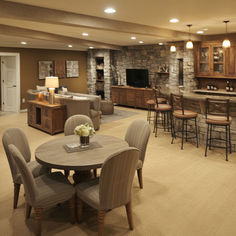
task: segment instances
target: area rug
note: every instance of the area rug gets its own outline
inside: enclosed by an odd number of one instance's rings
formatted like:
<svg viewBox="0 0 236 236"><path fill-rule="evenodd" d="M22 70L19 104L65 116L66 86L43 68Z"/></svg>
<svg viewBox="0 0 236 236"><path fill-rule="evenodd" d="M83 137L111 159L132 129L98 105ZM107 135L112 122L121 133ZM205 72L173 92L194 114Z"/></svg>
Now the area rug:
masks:
<svg viewBox="0 0 236 236"><path fill-rule="evenodd" d="M122 119L138 114L140 113L130 111L120 110L116 108L114 108L114 113L111 115L102 115L101 122L102 124L111 122Z"/></svg>

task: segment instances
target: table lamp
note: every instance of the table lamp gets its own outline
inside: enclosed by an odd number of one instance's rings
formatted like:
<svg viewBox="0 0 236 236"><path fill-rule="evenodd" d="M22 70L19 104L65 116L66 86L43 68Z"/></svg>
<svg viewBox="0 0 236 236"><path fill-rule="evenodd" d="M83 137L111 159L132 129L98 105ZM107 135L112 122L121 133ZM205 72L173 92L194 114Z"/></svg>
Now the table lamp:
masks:
<svg viewBox="0 0 236 236"><path fill-rule="evenodd" d="M54 92L55 88L58 88L59 86L59 82L58 77L50 76L51 77L46 77L45 85L49 90L49 102L50 104L54 104Z"/></svg>

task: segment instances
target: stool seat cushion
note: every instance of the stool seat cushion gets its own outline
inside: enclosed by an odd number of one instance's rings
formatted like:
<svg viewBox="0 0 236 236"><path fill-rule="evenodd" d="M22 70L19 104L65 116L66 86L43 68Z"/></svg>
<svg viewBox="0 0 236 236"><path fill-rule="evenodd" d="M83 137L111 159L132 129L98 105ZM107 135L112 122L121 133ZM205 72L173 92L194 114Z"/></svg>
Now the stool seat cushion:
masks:
<svg viewBox="0 0 236 236"><path fill-rule="evenodd" d="M149 101L148 99L146 103L149 105L155 105L155 103L153 99L150 99Z"/></svg>
<svg viewBox="0 0 236 236"><path fill-rule="evenodd" d="M165 98L158 98L158 104L165 104L167 101ZM146 104L147 103L149 105L155 105L155 101L153 99L147 100Z"/></svg>
<svg viewBox="0 0 236 236"><path fill-rule="evenodd" d="M175 110L173 113L174 116L181 119L187 119L196 118L197 116L197 112L194 112L190 110L184 110L184 114L182 114L182 110Z"/></svg>
<svg viewBox="0 0 236 236"><path fill-rule="evenodd" d="M228 125L232 123L232 116L231 118L230 116L228 121L226 116L207 115L206 123L208 124L223 125Z"/></svg>
<svg viewBox="0 0 236 236"><path fill-rule="evenodd" d="M159 106L155 105L155 110L158 111L171 111L172 107L168 104L159 104L157 105Z"/></svg>

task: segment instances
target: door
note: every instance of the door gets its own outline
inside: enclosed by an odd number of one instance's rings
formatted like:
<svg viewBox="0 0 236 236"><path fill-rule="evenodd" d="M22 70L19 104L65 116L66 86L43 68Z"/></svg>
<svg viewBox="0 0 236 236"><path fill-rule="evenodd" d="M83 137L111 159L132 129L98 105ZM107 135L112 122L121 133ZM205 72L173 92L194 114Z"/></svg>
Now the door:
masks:
<svg viewBox="0 0 236 236"><path fill-rule="evenodd" d="M5 111L17 111L18 107L17 98L17 83L16 78L17 80L16 73L16 57L14 56L2 56L1 59L1 72L2 102L2 110Z"/></svg>

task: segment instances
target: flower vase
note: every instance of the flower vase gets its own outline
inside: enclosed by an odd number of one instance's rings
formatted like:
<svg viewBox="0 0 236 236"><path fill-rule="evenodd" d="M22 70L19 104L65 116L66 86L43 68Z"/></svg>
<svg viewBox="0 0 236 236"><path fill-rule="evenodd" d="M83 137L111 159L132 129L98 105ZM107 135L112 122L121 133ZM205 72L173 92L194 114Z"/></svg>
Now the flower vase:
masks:
<svg viewBox="0 0 236 236"><path fill-rule="evenodd" d="M89 136L80 136L80 147L83 148L87 148L89 145Z"/></svg>

